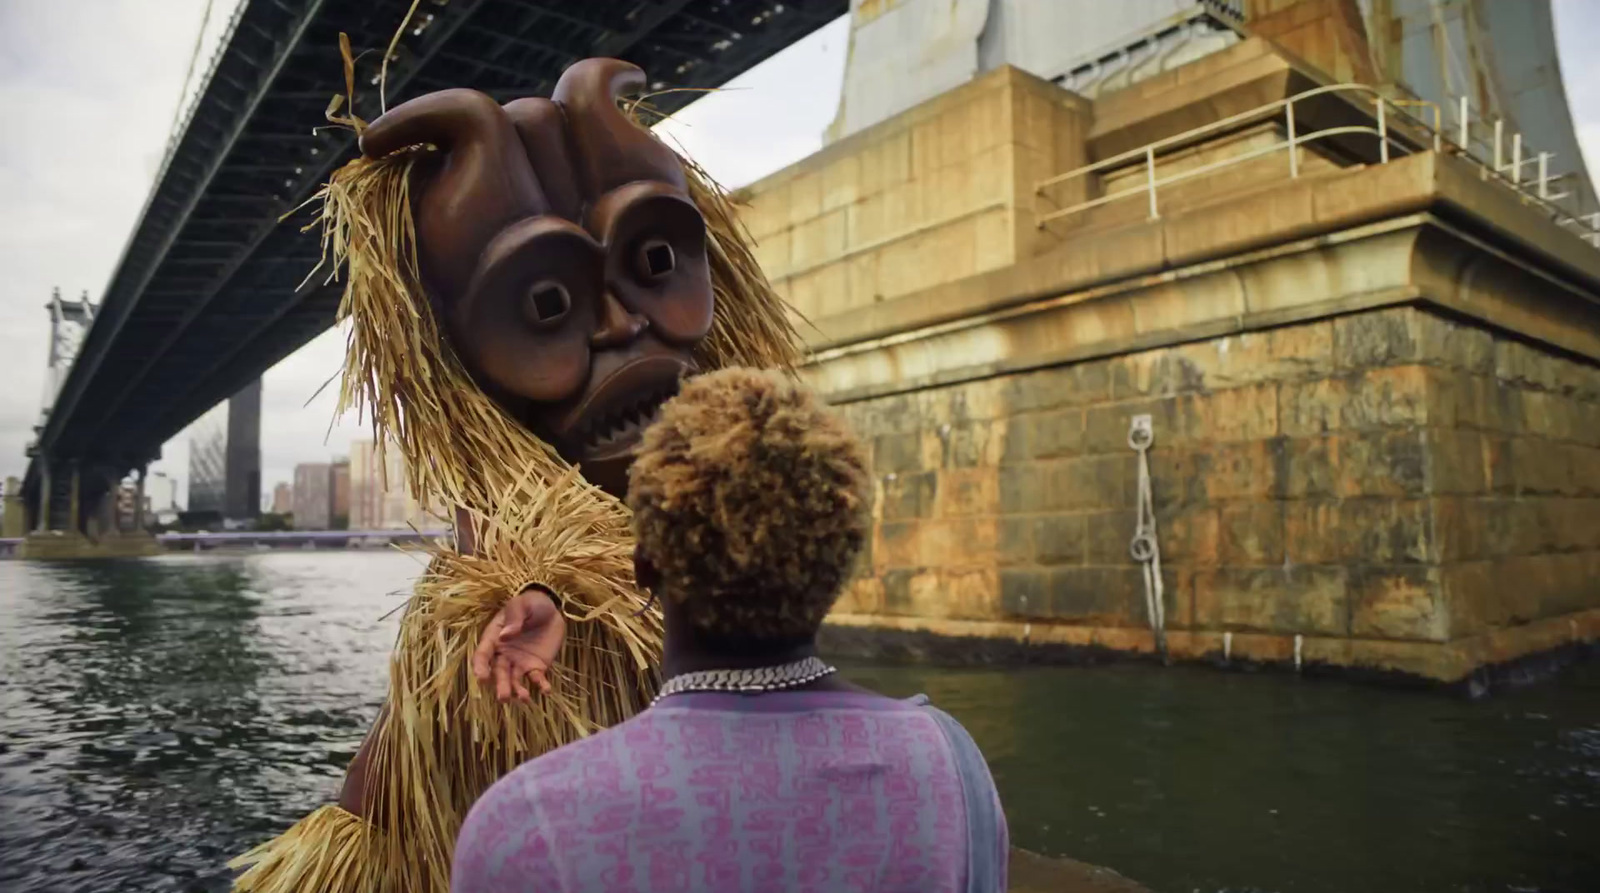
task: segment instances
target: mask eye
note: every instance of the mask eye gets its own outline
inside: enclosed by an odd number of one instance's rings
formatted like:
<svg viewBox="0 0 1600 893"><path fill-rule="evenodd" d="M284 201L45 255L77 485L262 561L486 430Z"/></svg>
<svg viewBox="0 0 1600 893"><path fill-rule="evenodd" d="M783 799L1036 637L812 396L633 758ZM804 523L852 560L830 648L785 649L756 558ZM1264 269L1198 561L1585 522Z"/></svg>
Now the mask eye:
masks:
<svg viewBox="0 0 1600 893"><path fill-rule="evenodd" d="M566 315L572 305L570 294L564 286L556 282L545 280L534 284L529 290L525 298L523 312L528 321L537 326L545 326L556 322Z"/></svg>
<svg viewBox="0 0 1600 893"><path fill-rule="evenodd" d="M642 243L638 249L637 262L637 276L643 282L650 283L659 281L672 273L676 265L675 255L671 245L662 240L652 239Z"/></svg>

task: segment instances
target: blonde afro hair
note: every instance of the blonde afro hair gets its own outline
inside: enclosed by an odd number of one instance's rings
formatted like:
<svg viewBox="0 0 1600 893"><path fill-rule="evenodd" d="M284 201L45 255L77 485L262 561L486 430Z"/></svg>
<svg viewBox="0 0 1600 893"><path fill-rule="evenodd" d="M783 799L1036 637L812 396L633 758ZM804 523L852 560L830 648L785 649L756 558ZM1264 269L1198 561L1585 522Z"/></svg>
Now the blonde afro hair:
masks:
<svg viewBox="0 0 1600 893"><path fill-rule="evenodd" d="M695 630L726 644L800 640L813 636L848 578L867 534L870 482L865 451L858 439L812 392L778 373L736 368L708 373L688 381L645 433L630 475L629 503L639 550L660 574L661 596L682 606Z"/></svg>

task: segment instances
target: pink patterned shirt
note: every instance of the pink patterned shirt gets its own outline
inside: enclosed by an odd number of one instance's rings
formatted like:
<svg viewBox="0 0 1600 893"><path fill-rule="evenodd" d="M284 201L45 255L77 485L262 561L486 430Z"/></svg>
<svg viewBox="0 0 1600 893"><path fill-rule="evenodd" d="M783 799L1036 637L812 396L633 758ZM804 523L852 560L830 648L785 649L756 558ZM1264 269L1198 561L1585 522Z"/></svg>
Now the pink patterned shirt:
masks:
<svg viewBox="0 0 1600 893"><path fill-rule="evenodd" d="M967 812L951 744L928 708L867 693L804 691L750 696L700 693L674 696L623 724L528 762L494 785L472 808L459 837L451 881L454 893L594 891L889 891L959 893L967 889L968 851Z"/></svg>

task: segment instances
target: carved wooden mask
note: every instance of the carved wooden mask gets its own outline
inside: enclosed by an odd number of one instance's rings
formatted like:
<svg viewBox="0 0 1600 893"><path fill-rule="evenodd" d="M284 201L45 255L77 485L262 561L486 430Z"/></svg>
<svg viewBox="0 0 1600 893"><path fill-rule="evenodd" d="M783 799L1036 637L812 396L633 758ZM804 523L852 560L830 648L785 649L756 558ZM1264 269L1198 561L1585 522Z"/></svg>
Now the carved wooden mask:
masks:
<svg viewBox="0 0 1600 893"><path fill-rule="evenodd" d="M524 98L502 106L481 92L459 89L428 94L402 104L376 120L362 135L361 148L370 158L429 143L439 150L413 183L413 211L423 283L457 353L486 392L600 486L620 495L639 434L682 377L693 372L692 351L712 326L713 303L704 221L688 193L684 172L674 153L623 115L616 97L644 86L644 72L618 59L588 59L567 69L550 98Z"/></svg>

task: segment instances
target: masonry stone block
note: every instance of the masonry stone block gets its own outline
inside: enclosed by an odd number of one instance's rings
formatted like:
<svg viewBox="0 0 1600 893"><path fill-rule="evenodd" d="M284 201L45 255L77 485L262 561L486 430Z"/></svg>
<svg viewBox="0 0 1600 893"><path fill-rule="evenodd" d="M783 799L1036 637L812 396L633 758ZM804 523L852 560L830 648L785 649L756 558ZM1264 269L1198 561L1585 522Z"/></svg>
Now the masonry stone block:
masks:
<svg viewBox="0 0 1600 893"><path fill-rule="evenodd" d="M1007 514L1037 513L1055 508L1060 495L1051 492L1054 468L1050 465L1037 462L1030 462L1023 464L1001 466L998 472L1000 511Z"/></svg>
<svg viewBox="0 0 1600 893"><path fill-rule="evenodd" d="M1489 484L1484 437L1476 431L1453 429L1426 429L1428 472L1428 491L1434 494L1480 494L1488 491Z"/></svg>
<svg viewBox="0 0 1600 893"><path fill-rule="evenodd" d="M1572 459L1580 455L1577 451L1569 450L1565 445L1536 437L1517 437L1510 442L1510 459L1519 495L1575 495L1578 490L1578 481L1573 472Z"/></svg>
<svg viewBox="0 0 1600 893"><path fill-rule="evenodd" d="M1450 636L1457 637L1476 635L1487 628L1504 622L1503 613L1498 603L1501 595L1497 588L1495 576L1495 562L1486 560L1445 563L1438 569L1440 598L1448 614Z"/></svg>
<svg viewBox="0 0 1600 893"><path fill-rule="evenodd" d="M1577 444L1569 444L1564 446L1565 462L1572 475L1569 491L1574 496L1592 497L1600 495L1600 448Z"/></svg>
<svg viewBox="0 0 1600 893"><path fill-rule="evenodd" d="M1143 580L1141 570L1134 566L1116 567L1060 567L1052 569L1049 576L1050 611L1052 618L1097 626L1145 626Z"/></svg>
<svg viewBox="0 0 1600 893"><path fill-rule="evenodd" d="M893 480L885 480L882 484L881 516L884 520L893 521L932 516L935 501L936 487L939 482L936 471L923 471L897 474Z"/></svg>
<svg viewBox="0 0 1600 893"><path fill-rule="evenodd" d="M1007 422L964 422L950 425L929 433L937 447L939 467L961 469L984 466L990 467L1000 464L1004 450L1009 446L1009 438L1006 432Z"/></svg>
<svg viewBox="0 0 1600 893"><path fill-rule="evenodd" d="M1337 460L1335 490L1337 495L1346 497L1369 496L1412 496L1424 493L1427 487L1427 447L1423 430L1414 428L1384 429L1348 432L1335 438Z"/></svg>
<svg viewBox="0 0 1600 893"><path fill-rule="evenodd" d="M1355 574L1351 584L1352 596L1351 635L1386 639L1444 641L1450 637L1449 615L1442 601L1437 568L1422 566L1363 567Z"/></svg>
<svg viewBox="0 0 1600 893"><path fill-rule="evenodd" d="M1231 503L1220 508L1220 561L1226 565L1267 565L1282 564L1285 559L1286 525L1285 503L1281 501Z"/></svg>
<svg viewBox="0 0 1600 893"><path fill-rule="evenodd" d="M1419 424L1429 422L1431 409L1437 409L1438 405L1429 405L1429 387L1438 381L1428 367L1412 365L1369 370L1353 378L1346 392L1346 400L1341 408L1340 425L1346 428L1365 428Z"/></svg>
<svg viewBox="0 0 1600 893"><path fill-rule="evenodd" d="M1133 454L1127 456L1089 456L1055 461L1055 474L1050 485L1057 491L1051 509L1085 510L1115 508L1134 504L1136 483Z"/></svg>
<svg viewBox="0 0 1600 893"><path fill-rule="evenodd" d="M1107 361L1088 361L1080 364L1053 367L1005 377L1001 381L1003 400L1010 410L1017 412L1051 409L1062 406L1079 406L1103 402L1111 398L1111 371Z"/></svg>
<svg viewBox="0 0 1600 893"><path fill-rule="evenodd" d="M1515 537L1522 528L1517 522L1517 505L1507 499L1449 496L1432 500L1433 530L1436 540L1436 550L1440 561L1447 563L1481 560L1515 551Z"/></svg>
<svg viewBox="0 0 1600 893"><path fill-rule="evenodd" d="M1413 562L1420 563L1436 560L1430 504L1422 499L1366 499L1344 500L1340 505L1340 539L1354 550L1349 557L1366 563L1383 564Z"/></svg>
<svg viewBox="0 0 1600 893"><path fill-rule="evenodd" d="M1050 616L1050 571L1042 568L1003 568L999 574L1000 606L1006 616L1014 618L1042 618Z"/></svg>
<svg viewBox="0 0 1600 893"><path fill-rule="evenodd" d="M1004 567L1036 563L1036 549L1034 537L1034 531L1041 517L1034 515L1003 515L998 520L996 558L997 564Z"/></svg>
<svg viewBox="0 0 1600 893"><path fill-rule="evenodd" d="M1083 450L1089 453L1114 453L1130 451L1128 436L1133 418L1139 415L1150 415L1156 444L1166 448L1191 442L1202 429L1196 414L1196 403L1192 397L1172 397L1145 399L1092 406L1085 411Z"/></svg>
<svg viewBox="0 0 1600 893"><path fill-rule="evenodd" d="M877 568L901 569L918 566L920 558L919 521L885 521L876 525L876 535L873 550L873 559Z"/></svg>
<svg viewBox="0 0 1600 893"><path fill-rule="evenodd" d="M787 204L788 208L788 226L795 227L820 215L822 210L821 195L821 178L816 172L802 172L794 177L788 184Z"/></svg>
<svg viewBox="0 0 1600 893"><path fill-rule="evenodd" d="M1434 559L1435 540L1429 502L1419 499L1407 500L1368 497L1356 499L1289 501L1284 507L1286 558L1291 563L1331 564L1384 564L1404 562L1426 562Z"/></svg>
<svg viewBox="0 0 1600 893"><path fill-rule="evenodd" d="M1118 510L1090 512L1083 516L1086 523L1087 563L1093 565L1113 566L1134 564L1129 548L1137 520L1136 512L1132 509L1116 509Z"/></svg>
<svg viewBox="0 0 1600 893"><path fill-rule="evenodd" d="M1066 457L1084 452L1085 442L1085 413L1082 409L1066 408L1015 416L1007 422L1006 446L1003 455L1003 461L1009 462Z"/></svg>
<svg viewBox="0 0 1600 893"><path fill-rule="evenodd" d="M1348 572L1344 567L1293 566L1268 568L1228 567L1197 571L1194 578L1194 613L1196 627L1207 628L1310 634L1347 634L1349 621Z"/></svg>
<svg viewBox="0 0 1600 893"><path fill-rule="evenodd" d="M1274 381L1186 397L1185 402L1192 406L1189 436L1195 439L1217 442L1262 440L1274 437L1279 433L1278 406L1278 384Z"/></svg>
<svg viewBox="0 0 1600 893"><path fill-rule="evenodd" d="M933 513L942 518L949 518L995 514L999 509L998 470L992 467L948 468L937 473L937 490L933 497Z"/></svg>
<svg viewBox="0 0 1600 893"><path fill-rule="evenodd" d="M1152 502L1156 511L1164 513L1207 505L1210 498L1206 488L1206 480L1201 473L1202 461L1208 466L1211 459L1210 451L1203 447L1192 448L1179 446L1152 450L1149 457Z"/></svg>
<svg viewBox="0 0 1600 893"><path fill-rule="evenodd" d="M1418 310L1402 307L1340 317L1333 321L1336 366L1343 369L1363 369L1413 363L1423 359L1420 341Z"/></svg>
<svg viewBox="0 0 1600 893"><path fill-rule="evenodd" d="M918 562L921 566L939 568L965 568L992 563L998 540L998 522L996 518L970 518L937 519L921 522L918 531Z"/></svg>
<svg viewBox="0 0 1600 893"><path fill-rule="evenodd" d="M1032 546L1032 556L1036 564L1047 566L1062 565L1080 565L1085 563L1092 526L1092 519L1100 516L1083 513L1053 513L1029 518L1028 540Z"/></svg>
<svg viewBox="0 0 1600 893"><path fill-rule="evenodd" d="M1157 525L1164 566L1211 567L1219 563L1221 552L1220 510L1206 505L1190 505L1175 511L1158 514Z"/></svg>
<svg viewBox="0 0 1600 893"><path fill-rule="evenodd" d="M1282 498L1287 480L1287 443L1280 439L1218 445L1207 450L1195 452L1195 474L1207 498L1214 500L1240 499L1255 500Z"/></svg>
<svg viewBox="0 0 1600 893"><path fill-rule="evenodd" d="M862 157L858 155L846 155L830 162L821 172L821 207L824 212L846 207L859 199L862 195Z"/></svg>
<svg viewBox="0 0 1600 893"><path fill-rule="evenodd" d="M873 470L877 475L898 474L922 470L923 466L922 434L918 432L911 433L882 435L873 440Z"/></svg>
<svg viewBox="0 0 1600 893"><path fill-rule="evenodd" d="M1339 441L1336 435L1288 440L1284 448L1287 458L1287 475L1283 484L1283 496L1293 499L1329 497L1338 494L1339 468Z"/></svg>

